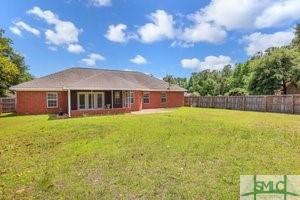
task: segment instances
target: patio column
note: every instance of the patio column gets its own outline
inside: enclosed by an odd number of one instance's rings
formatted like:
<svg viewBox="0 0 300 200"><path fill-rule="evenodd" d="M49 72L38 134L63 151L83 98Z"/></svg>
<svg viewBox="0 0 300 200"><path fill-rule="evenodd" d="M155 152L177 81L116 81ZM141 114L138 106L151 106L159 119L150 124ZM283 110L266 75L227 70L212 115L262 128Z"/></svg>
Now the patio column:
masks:
<svg viewBox="0 0 300 200"><path fill-rule="evenodd" d="M113 108L113 90L111 90L111 108Z"/></svg>
<svg viewBox="0 0 300 200"><path fill-rule="evenodd" d="M71 117L71 92L69 88L68 91L68 117Z"/></svg>

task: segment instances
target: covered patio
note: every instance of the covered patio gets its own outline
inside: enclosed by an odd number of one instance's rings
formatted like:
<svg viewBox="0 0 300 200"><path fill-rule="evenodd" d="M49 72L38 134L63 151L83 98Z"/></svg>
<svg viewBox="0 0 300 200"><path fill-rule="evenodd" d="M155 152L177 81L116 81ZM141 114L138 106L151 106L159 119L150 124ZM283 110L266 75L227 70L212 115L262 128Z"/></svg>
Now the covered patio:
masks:
<svg viewBox="0 0 300 200"><path fill-rule="evenodd" d="M111 114L124 113L129 112L134 109L134 91L126 90L68 90L68 116L70 117L87 115L102 114Z"/></svg>

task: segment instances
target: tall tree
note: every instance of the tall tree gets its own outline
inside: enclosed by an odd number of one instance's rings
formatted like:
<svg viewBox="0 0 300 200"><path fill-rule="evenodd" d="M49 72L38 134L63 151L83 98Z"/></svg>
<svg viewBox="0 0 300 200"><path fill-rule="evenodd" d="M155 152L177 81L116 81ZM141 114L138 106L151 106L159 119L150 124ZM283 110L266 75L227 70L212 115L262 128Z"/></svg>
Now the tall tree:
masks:
<svg viewBox="0 0 300 200"><path fill-rule="evenodd" d="M252 94L274 94L274 92L278 90L282 90L283 94L287 94L287 86L290 82L299 83L300 79L299 67L295 64L295 58L299 57L299 53L293 49L285 48L277 48L267 53L261 58L257 62L257 66L253 72L249 84L249 89Z"/></svg>
<svg viewBox="0 0 300 200"><path fill-rule="evenodd" d="M28 72L28 68L25 64L24 59L24 57L15 51L12 46L12 41L8 38L4 36L4 30L0 29L0 96L4 96L7 95L9 87L13 85L19 84L19 83L30 80L34 77Z"/></svg>
<svg viewBox="0 0 300 200"><path fill-rule="evenodd" d="M295 29L295 37L292 42L292 46L296 47L296 48L300 49L300 24L297 24L296 28Z"/></svg>

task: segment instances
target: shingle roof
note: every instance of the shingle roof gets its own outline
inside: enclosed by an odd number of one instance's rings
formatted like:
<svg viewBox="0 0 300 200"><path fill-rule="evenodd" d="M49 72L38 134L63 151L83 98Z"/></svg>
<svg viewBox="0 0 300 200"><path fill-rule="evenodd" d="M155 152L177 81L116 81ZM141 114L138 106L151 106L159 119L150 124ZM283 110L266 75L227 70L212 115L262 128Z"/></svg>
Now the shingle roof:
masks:
<svg viewBox="0 0 300 200"><path fill-rule="evenodd" d="M71 68L52 74L27 82L11 87L12 90L65 90L69 89L84 90L141 90L145 91L149 90L156 91L185 91L185 89L180 87L176 85L170 85L166 82L157 78L139 72L133 71L107 70L109 69L84 68L76 67L75 68Z"/></svg>

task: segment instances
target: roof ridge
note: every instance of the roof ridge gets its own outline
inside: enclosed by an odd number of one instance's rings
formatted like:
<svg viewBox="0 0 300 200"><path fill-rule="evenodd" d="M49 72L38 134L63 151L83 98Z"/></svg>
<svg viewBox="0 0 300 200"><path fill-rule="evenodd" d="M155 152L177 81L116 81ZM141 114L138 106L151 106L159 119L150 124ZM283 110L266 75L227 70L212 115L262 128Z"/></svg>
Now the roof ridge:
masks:
<svg viewBox="0 0 300 200"><path fill-rule="evenodd" d="M131 72L144 74L146 75L148 74L145 74L145 73L134 70L128 70L112 69L103 68L87 67L72 67L67 69L84 69L97 70L112 71L116 71L129 73Z"/></svg>

